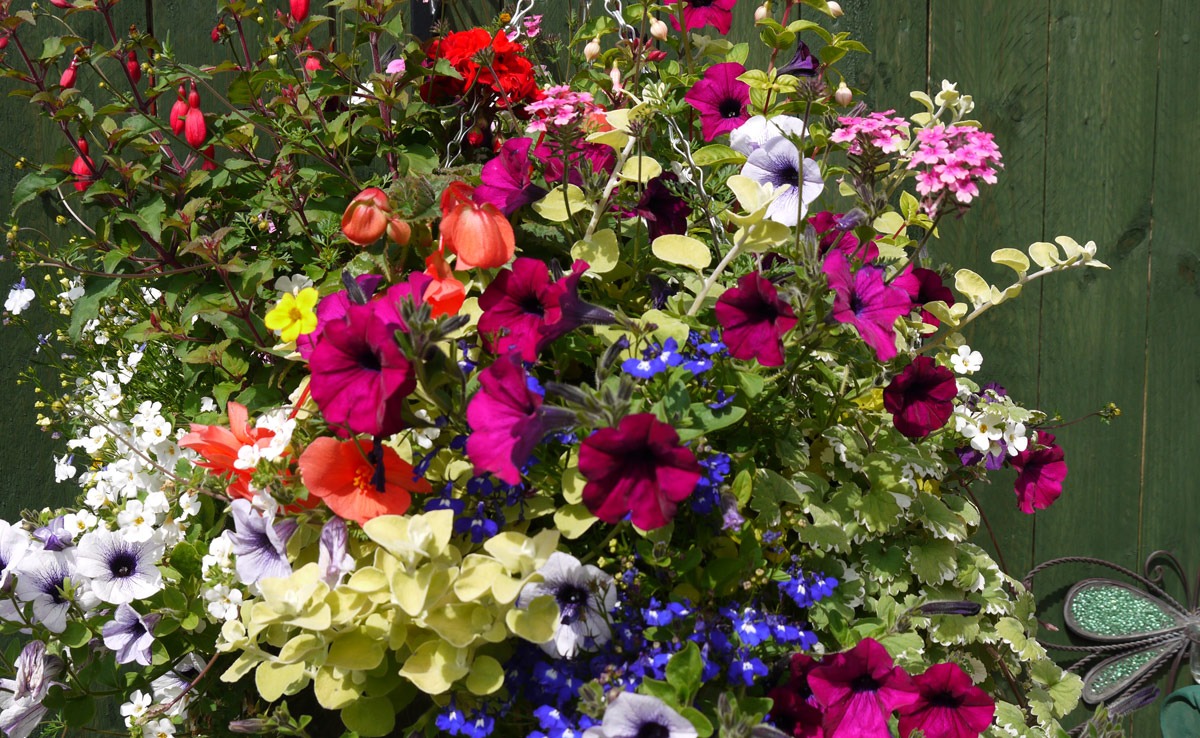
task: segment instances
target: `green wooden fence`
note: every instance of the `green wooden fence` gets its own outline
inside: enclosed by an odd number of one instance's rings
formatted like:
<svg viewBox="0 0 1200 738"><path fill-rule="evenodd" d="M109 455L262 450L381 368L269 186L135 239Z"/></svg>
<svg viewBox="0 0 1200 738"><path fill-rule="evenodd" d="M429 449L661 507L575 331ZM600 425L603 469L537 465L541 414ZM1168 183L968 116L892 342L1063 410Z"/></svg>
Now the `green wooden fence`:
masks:
<svg viewBox="0 0 1200 738"><path fill-rule="evenodd" d="M1026 401L1071 420L1115 401L1123 415L1107 427L1093 419L1057 431L1071 469L1065 493L1054 507L1031 518L1018 513L1007 477L993 488L977 490L1008 571L1019 579L1033 564L1062 555L1093 555L1135 568L1153 549L1172 549L1188 567L1200 567L1200 497L1195 488L1200 471L1200 333L1200 250L1195 233L1200 206L1200 129L1195 120L1200 108L1200 11L1193 0L841 0L847 15L830 25L852 32L874 52L850 65L851 80L876 105L914 113L908 91L938 89L946 77L977 100L976 116L994 133L1005 156L1005 171L963 221L944 224L933 255L1002 278L986 261L991 251L1069 234L1097 242L1112 272L1089 271L1036 284L969 334L970 343L985 353L984 374ZM33 427L33 398L11 379L31 358L34 344L14 330L1 331L0 369L6 406L0 476L4 481L3 514L65 500L71 491L52 482L51 454L63 449ZM214 4L195 0L126 0L120 6L131 22L171 39L179 55L208 60L215 55L207 31L215 21ZM39 129L22 100L0 103L0 147L48 156L63 144L52 132ZM741 0L734 40L751 39L752 0ZM578 1L545 0L546 23L552 29ZM7 193L19 175L9 163L0 172L0 210L6 211ZM1039 583L1039 593L1050 593L1070 581L1061 577ZM1143 717L1135 735L1157 734Z"/></svg>

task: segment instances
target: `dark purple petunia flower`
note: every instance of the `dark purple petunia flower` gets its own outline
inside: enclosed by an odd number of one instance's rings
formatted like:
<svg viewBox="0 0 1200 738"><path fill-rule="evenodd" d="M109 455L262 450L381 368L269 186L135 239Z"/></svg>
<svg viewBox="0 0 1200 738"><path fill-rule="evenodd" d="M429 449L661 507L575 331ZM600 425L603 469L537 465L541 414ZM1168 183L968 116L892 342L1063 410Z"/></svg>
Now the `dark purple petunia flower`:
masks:
<svg viewBox="0 0 1200 738"><path fill-rule="evenodd" d="M939 365L929 356L919 356L898 375L894 377L883 393L884 408L893 415L893 424L905 436L912 439L920 439L943 427L953 412L953 401L957 394L957 387L953 372L949 369Z"/></svg>
<svg viewBox="0 0 1200 738"><path fill-rule="evenodd" d="M821 66L820 60L813 54L805 43L800 42L791 61L781 67L777 70L779 75L786 74L802 77L815 77L819 73Z"/></svg>
<svg viewBox="0 0 1200 738"><path fill-rule="evenodd" d="M292 568L287 556L287 542L298 527L297 521L289 519L273 524L273 516L265 516L252 506L248 500L238 499L230 503L234 518L235 532L229 535L236 558L236 570L240 581L246 585L271 577L289 577L292 573Z"/></svg>
<svg viewBox="0 0 1200 738"><path fill-rule="evenodd" d="M912 305L911 297L903 288L885 283L883 269L864 265L852 274L849 262L842 251L833 249L825 257L823 269L835 294L832 316L836 321L853 325L880 361L888 361L896 355L894 324L897 318L908 313Z"/></svg>
<svg viewBox="0 0 1200 738"><path fill-rule="evenodd" d="M795 326L797 320L791 306L779 297L774 284L757 272L752 272L740 278L737 286L723 293L718 300L715 309L717 319L722 329L722 338L732 357L744 360L757 359L762 366L779 366L783 364L783 348L782 337Z"/></svg>
<svg viewBox="0 0 1200 738"><path fill-rule="evenodd" d="M474 465L475 475L490 472L509 485L518 485L521 480L520 468L528 461L534 448L549 432L571 427L575 422L574 414L564 409L544 406L542 396L529 388L525 371L513 352L499 358L480 374L480 388L467 405L467 419L472 431L466 442L467 455Z"/></svg>
<svg viewBox="0 0 1200 738"><path fill-rule="evenodd" d="M157 622L161 619L161 615L156 613L143 617L128 604L120 604L117 609L112 620L104 625L102 629L103 642L105 647L115 652L117 663L122 664L135 662L143 666L151 665L152 647L154 642L153 629Z"/></svg>
<svg viewBox="0 0 1200 738"><path fill-rule="evenodd" d="M817 701L824 710L823 732L827 738L846 736L887 738L890 734L888 720L892 712L919 700L916 683L904 670L896 666L884 647L875 640L866 638L850 650L828 657L808 674L808 682Z"/></svg>
<svg viewBox="0 0 1200 738"><path fill-rule="evenodd" d="M649 413L624 416L616 428L601 428L582 442L579 459L579 471L587 481L583 491L583 502L594 515L608 523L618 523L628 512L634 525L645 531L665 526L674 516L677 504L692 494L698 481L703 477L703 470L691 450L681 445L676 430Z"/></svg>
<svg viewBox="0 0 1200 738"><path fill-rule="evenodd" d="M337 319L344 318L351 301L345 289L323 297L319 302L315 310L318 320L318 325L316 331L298 337L296 341L297 350L305 359L309 359L324 330L325 325ZM368 298L374 294L384 280L381 275L363 274L355 278L357 285Z"/></svg>
<svg viewBox="0 0 1200 738"><path fill-rule="evenodd" d="M1030 443L1029 447L1011 459L1009 464L1019 472L1014 487L1021 511L1027 514L1049 507L1062 493L1062 485L1068 472L1068 467L1064 459L1064 451L1057 443L1054 435L1044 431L1038 431L1036 435L1036 443Z"/></svg>
<svg viewBox="0 0 1200 738"><path fill-rule="evenodd" d="M819 664L813 658L801 653L792 654L789 664L790 675L786 683L771 690L768 695L774 702L768 717L776 727L794 738L821 738L822 730L823 712L817 704L807 680L808 674Z"/></svg>
<svg viewBox="0 0 1200 738"><path fill-rule="evenodd" d="M706 70L702 78L695 83L685 96L685 100L699 111L701 117L702 135L706 141L711 141L718 135L732 131L751 118L747 110L750 100L750 89L748 85L736 79L747 71L741 63L727 62L714 65Z"/></svg>
<svg viewBox="0 0 1200 738"><path fill-rule="evenodd" d="M687 220L693 210L683 198L673 193L666 187L665 182L675 182L679 178L672 173L668 172L653 179L648 183L631 215L644 218L647 224L650 241L662 235L679 234L687 234Z"/></svg>
<svg viewBox="0 0 1200 738"><path fill-rule="evenodd" d="M545 189L531 183L531 166L529 155L533 142L530 138L515 138L505 141L498 155L483 166L481 173L481 183L475 190L476 199L497 206L507 217L523 206L535 202L546 194Z"/></svg>
<svg viewBox="0 0 1200 738"><path fill-rule="evenodd" d="M931 302L942 301L948 306L952 306L956 303L952 291L945 285L941 276L935 271L923 268L913 268L912 275L915 280L915 290L911 294L914 305L921 306ZM936 327L940 326L940 320L922 308L921 319L924 323Z"/></svg>

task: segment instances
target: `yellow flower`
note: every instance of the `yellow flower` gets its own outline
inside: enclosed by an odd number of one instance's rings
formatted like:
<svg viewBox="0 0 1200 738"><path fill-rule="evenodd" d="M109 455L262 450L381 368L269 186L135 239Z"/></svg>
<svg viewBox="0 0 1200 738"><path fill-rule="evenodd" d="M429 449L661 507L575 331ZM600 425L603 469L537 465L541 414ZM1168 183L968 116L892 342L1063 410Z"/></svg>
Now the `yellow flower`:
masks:
<svg viewBox="0 0 1200 738"><path fill-rule="evenodd" d="M320 295L315 288L307 287L295 295L290 293L284 294L281 300L265 317L265 324L269 329L279 332L283 342L293 342L301 335L306 335L316 330L318 321L314 309Z"/></svg>

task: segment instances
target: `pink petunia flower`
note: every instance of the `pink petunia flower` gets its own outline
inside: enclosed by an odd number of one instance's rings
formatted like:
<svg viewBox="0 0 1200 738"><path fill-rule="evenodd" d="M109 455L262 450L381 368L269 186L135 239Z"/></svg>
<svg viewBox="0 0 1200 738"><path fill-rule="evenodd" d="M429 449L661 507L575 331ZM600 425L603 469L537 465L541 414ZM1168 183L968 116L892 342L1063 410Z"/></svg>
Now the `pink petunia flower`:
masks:
<svg viewBox="0 0 1200 738"><path fill-rule="evenodd" d="M784 364L782 337L796 325L797 319L790 305L779 297L774 284L757 272L751 272L740 278L736 287L728 290L721 295L715 307L716 317L722 329L722 338L734 358L745 360L756 359L763 366L772 367Z"/></svg>
<svg viewBox="0 0 1200 738"><path fill-rule="evenodd" d="M892 414L895 427L906 437L914 439L924 438L934 431L943 427L953 413L953 401L958 391L954 375L950 369L939 365L930 357L919 356L898 375L894 377L883 393L884 408Z"/></svg>
<svg viewBox="0 0 1200 738"><path fill-rule="evenodd" d="M970 678L956 663L940 663L932 666L922 674L914 678L919 691L919 701L900 709L899 730L901 738L907 738L917 729L927 738L976 738L991 725L995 711L994 701L986 692L973 684Z"/></svg>
<svg viewBox="0 0 1200 738"><path fill-rule="evenodd" d="M1017 496L1020 510L1028 515L1048 507L1062 494L1062 485L1068 471L1063 449L1055 443L1055 436L1047 432L1037 431L1036 445L1032 444L1025 450L1015 455L1009 463L1018 473L1014 490Z"/></svg>
<svg viewBox="0 0 1200 738"><path fill-rule="evenodd" d="M601 428L582 442L579 457L579 471L587 481L583 491L583 502L592 513L605 522L616 523L629 513L634 525L643 530L657 529L669 523L674 516L678 503L690 496L702 475L702 469L691 450L681 445L676 430L649 413L624 416L616 428Z"/></svg>
<svg viewBox="0 0 1200 738"><path fill-rule="evenodd" d="M849 262L843 252L832 249L825 257L823 269L835 294L832 317L839 322L853 325L863 339L873 350L880 361L888 361L896 355L894 323L897 318L908 313L912 305L910 295L899 286L886 284L883 269L864 265L852 274Z"/></svg>
<svg viewBox="0 0 1200 738"><path fill-rule="evenodd" d="M732 11L738 0L686 0L686 5L683 11L685 30L689 31L711 25L722 35L728 34L733 20ZM681 30L677 14L672 10L669 16L672 25L676 31ZM679 0L665 0L665 4L669 6L678 4Z"/></svg>
<svg viewBox="0 0 1200 738"><path fill-rule="evenodd" d="M771 690L767 695L774 701L769 716L775 726L793 738L823 738L823 714L814 697L807 679L809 674L819 663L812 658L802 653L796 653L791 656L789 664L790 674L788 681L784 684Z"/></svg>
<svg viewBox="0 0 1200 738"><path fill-rule="evenodd" d="M750 89L748 85L736 79L747 71L741 63L728 62L713 65L706 70L702 78L695 83L685 96L685 100L701 114L702 137L707 141L711 141L719 135L734 130L751 118L747 110L750 100Z"/></svg>
<svg viewBox="0 0 1200 738"><path fill-rule="evenodd" d="M808 682L817 701L825 710L823 730L826 738L891 738L888 721L892 712L919 700L916 683L904 670L895 666L891 657L878 641L867 638L848 651L828 657L808 674Z"/></svg>

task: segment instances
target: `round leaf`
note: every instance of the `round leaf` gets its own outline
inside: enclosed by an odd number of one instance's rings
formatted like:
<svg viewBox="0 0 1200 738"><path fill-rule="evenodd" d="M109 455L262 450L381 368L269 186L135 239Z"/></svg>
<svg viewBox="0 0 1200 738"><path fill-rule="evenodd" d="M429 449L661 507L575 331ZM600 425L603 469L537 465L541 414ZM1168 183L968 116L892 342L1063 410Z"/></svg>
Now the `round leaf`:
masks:
<svg viewBox="0 0 1200 738"><path fill-rule="evenodd" d="M553 189L544 197L533 205L533 209L542 217L553 222L565 222L571 215L591 207L581 189L575 185L567 184L565 196L561 185Z"/></svg>
<svg viewBox="0 0 1200 738"><path fill-rule="evenodd" d="M389 734L395 729L395 710L390 700L385 697L370 697L360 699L345 708L341 713L342 721L348 729L355 732L362 738L380 738Z"/></svg>
<svg viewBox="0 0 1200 738"><path fill-rule="evenodd" d="M712 259L710 250L703 242L687 236L670 234L658 237L652 242L652 252L659 258L670 263L686 266L696 270L702 270L710 264Z"/></svg>
<svg viewBox="0 0 1200 738"><path fill-rule="evenodd" d="M991 287L980 275L968 269L960 269L955 276L955 286L958 291L969 299L976 305L982 304L990 299L991 293Z"/></svg>
<svg viewBox="0 0 1200 738"><path fill-rule="evenodd" d="M612 229L604 229L595 233L588 239L578 241L572 246L571 253L573 259L581 259L587 262L589 266L588 271L597 274L607 273L617 266L620 254L618 241L616 235Z"/></svg>
<svg viewBox="0 0 1200 738"><path fill-rule="evenodd" d="M655 159L645 156L636 156L627 160L618 176L623 180L644 183L648 182L662 173L662 167Z"/></svg>
<svg viewBox="0 0 1200 738"><path fill-rule="evenodd" d="M1030 264L1029 259L1020 250L1009 248L1001 248L992 253L991 260L994 263L1001 264L1010 268L1022 275L1028 271Z"/></svg>
<svg viewBox="0 0 1200 738"><path fill-rule="evenodd" d="M494 693L502 687L504 682L504 670L500 663L491 656L483 655L477 655L472 664L471 671L465 682L467 689L473 694L482 696Z"/></svg>

